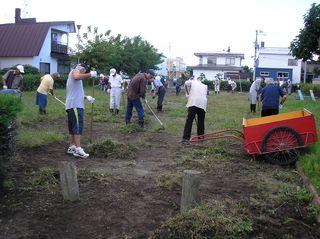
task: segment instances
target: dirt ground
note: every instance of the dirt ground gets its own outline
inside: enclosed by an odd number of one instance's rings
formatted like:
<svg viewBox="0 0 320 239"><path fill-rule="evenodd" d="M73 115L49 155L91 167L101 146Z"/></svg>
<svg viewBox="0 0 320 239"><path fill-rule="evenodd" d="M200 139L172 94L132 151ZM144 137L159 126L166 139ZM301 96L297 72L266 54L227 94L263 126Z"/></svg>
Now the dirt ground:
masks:
<svg viewBox="0 0 320 239"><path fill-rule="evenodd" d="M137 149L135 159L119 159L91 157L87 159L78 159L66 154L67 143L55 143L44 147L19 149L16 160L12 161L9 177L15 178L14 183L10 190L0 193L0 238L44 238L75 238L79 239L98 238L150 238L167 218L176 216L179 212L181 189L180 185L175 185L169 190L159 185L158 178L165 173L180 173L185 169L194 169L182 164L177 163L183 156L191 153L193 147L184 147L179 144L180 134L173 136L163 132L156 133L148 131L126 133L119 130L122 123L107 124L95 121L93 129L94 140L105 137L115 139L123 143L135 145ZM253 221L253 229L248 238L320 238L320 230L314 219L306 214L307 203L302 203L294 199L272 203L268 200L273 197L274 188L287 181L298 187L303 185L297 176L294 168L284 168L258 161L252 161L239 143L225 142L228 153L228 159L215 161L210 166L198 169L202 172L199 200L204 202L214 199L231 203L241 202L247 214ZM86 172L79 176L80 196L81 200L77 202L63 202L61 192L58 184L59 176L56 170L58 161L74 161L78 169ZM53 122L42 122L36 125L30 125L36 130L40 128L52 128L66 134L64 118ZM51 168L55 169L54 178L45 178L44 182L29 181L43 168ZM82 142L85 148L89 141L87 132L85 132Z"/></svg>

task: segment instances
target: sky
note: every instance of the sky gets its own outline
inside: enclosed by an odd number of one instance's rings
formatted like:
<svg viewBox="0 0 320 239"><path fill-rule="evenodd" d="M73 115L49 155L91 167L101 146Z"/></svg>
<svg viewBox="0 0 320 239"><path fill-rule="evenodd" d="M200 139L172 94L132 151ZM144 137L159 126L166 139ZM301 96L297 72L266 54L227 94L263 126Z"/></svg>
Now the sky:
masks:
<svg viewBox="0 0 320 239"><path fill-rule="evenodd" d="M264 41L266 47L289 47L290 43L303 27L303 15L307 13L313 2L320 3L317 0L194 0L91 0L87 2L76 0L0 0L0 24L14 22L15 8L22 8L22 17L35 17L38 22L45 21L75 21L75 25L82 25L80 33L85 32L88 25L97 26L101 34L110 29L112 34L119 34L130 37L138 35L152 44L158 51L168 57L182 57L187 65L198 65L198 58L194 56L194 52L207 52L227 50L230 45L231 52L242 53L246 56L241 65L253 66L254 44L256 30L263 31L258 36L258 42ZM71 34L70 45L76 45L76 34Z"/></svg>

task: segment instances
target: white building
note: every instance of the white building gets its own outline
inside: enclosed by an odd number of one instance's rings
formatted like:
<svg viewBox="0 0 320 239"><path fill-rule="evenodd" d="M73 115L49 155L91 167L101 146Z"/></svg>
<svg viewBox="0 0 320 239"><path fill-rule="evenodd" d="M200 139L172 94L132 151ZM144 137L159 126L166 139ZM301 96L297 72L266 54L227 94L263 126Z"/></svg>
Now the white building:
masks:
<svg viewBox="0 0 320 239"><path fill-rule="evenodd" d="M256 62L255 73L255 78L260 77L269 77L275 80L286 80L291 79L293 83L300 83L301 75L301 64L302 60L296 60L290 53L289 48L277 47L263 47L259 49L257 58Z"/></svg>
<svg viewBox="0 0 320 239"><path fill-rule="evenodd" d="M231 53L229 49L227 50L229 51L211 52L195 53L193 54L199 58L199 64L195 66L188 66L187 69L193 72L194 77L198 77L204 74L207 80L214 80L217 74L222 74L225 79L229 77L233 79L239 79L239 74L242 70L241 63L244 58L244 54L240 53Z"/></svg>
<svg viewBox="0 0 320 239"><path fill-rule="evenodd" d="M36 22L35 18L22 19L20 15L20 9L16 9L15 14L15 23L0 25L0 69L10 67L19 64L26 64L31 65L39 69L40 73L46 74L55 72L68 73L70 69L70 61L68 53L69 41L69 33L76 33L75 24L73 21L41 22Z"/></svg>

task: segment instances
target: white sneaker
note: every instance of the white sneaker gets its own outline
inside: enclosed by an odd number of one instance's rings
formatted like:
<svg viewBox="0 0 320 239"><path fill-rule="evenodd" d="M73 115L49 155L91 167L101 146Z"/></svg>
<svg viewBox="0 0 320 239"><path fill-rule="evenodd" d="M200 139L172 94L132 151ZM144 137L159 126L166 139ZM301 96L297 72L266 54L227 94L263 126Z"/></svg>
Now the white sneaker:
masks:
<svg viewBox="0 0 320 239"><path fill-rule="evenodd" d="M89 154L85 153L83 149L80 147L78 148L76 148L74 153L72 154L76 157L86 158L89 157Z"/></svg>
<svg viewBox="0 0 320 239"><path fill-rule="evenodd" d="M67 154L73 154L76 150L76 146L74 145L70 146L69 147L67 150Z"/></svg>

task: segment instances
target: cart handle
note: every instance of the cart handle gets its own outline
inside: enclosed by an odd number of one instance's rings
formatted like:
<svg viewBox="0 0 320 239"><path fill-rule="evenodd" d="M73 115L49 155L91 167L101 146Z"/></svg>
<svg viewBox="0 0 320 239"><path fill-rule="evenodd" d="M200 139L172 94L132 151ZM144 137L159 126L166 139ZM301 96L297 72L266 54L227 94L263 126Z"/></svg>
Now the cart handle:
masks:
<svg viewBox="0 0 320 239"><path fill-rule="evenodd" d="M208 140L219 139L224 139L231 138L239 140L242 143L244 143L244 136L242 132L238 130L232 129L229 129L225 130L215 131L205 134L191 137L189 141L191 143L200 142ZM227 133L232 133L230 134L225 134ZM238 134L240 135L237 135Z"/></svg>

